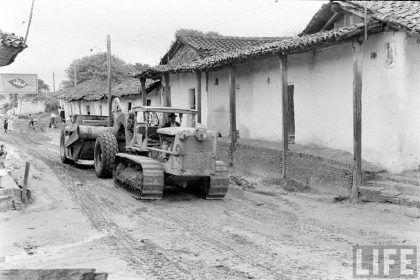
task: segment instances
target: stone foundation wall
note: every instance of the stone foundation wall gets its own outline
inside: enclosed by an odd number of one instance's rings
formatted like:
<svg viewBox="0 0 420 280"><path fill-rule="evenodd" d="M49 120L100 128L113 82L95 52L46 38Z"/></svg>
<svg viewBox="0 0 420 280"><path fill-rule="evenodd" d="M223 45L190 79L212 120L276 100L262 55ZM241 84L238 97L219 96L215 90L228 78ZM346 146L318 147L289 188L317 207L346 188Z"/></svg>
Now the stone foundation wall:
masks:
<svg viewBox="0 0 420 280"><path fill-rule="evenodd" d="M294 151L289 151L286 162L287 164L287 178L291 179L324 193L330 193L347 196L349 195L352 183L352 172L353 168L352 164L344 163L319 156L306 153L301 153ZM234 155L233 169L259 176L278 179L282 177L282 164L283 158L281 149L277 149L248 144L238 143ZM224 139L219 139L217 147L217 158L229 164L231 163L230 147L230 143Z"/></svg>

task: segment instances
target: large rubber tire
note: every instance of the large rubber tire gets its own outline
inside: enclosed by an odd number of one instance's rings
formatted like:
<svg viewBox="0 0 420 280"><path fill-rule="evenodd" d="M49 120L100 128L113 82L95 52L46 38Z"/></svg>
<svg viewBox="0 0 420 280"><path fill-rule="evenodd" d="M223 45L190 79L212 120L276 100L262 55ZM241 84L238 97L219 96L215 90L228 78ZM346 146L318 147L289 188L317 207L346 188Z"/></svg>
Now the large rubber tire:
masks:
<svg viewBox="0 0 420 280"><path fill-rule="evenodd" d="M98 177L103 178L107 178L112 177L115 156L118 152L118 144L117 139L114 134L108 133L101 133L97 138L95 143L94 154L94 164L96 173Z"/></svg>
<svg viewBox="0 0 420 280"><path fill-rule="evenodd" d="M63 130L61 133L60 140L60 157L62 162L66 164L74 163L73 162L73 161L67 158L66 153L65 142L65 138Z"/></svg>

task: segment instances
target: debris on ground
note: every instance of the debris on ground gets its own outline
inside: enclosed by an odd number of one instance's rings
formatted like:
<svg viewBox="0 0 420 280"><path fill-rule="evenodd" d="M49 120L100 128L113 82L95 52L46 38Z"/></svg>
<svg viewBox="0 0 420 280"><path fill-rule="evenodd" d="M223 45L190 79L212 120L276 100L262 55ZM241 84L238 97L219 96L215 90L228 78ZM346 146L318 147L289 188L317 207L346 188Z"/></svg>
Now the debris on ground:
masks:
<svg viewBox="0 0 420 280"><path fill-rule="evenodd" d="M412 218L420 218L420 209L416 207L407 207L405 210L404 214L409 217Z"/></svg>
<svg viewBox="0 0 420 280"><path fill-rule="evenodd" d="M252 183L245 179L241 176L237 175L231 175L230 178L236 185L241 186L243 190L250 189L255 189L255 183Z"/></svg>
<svg viewBox="0 0 420 280"><path fill-rule="evenodd" d="M305 185L294 180L289 179L285 179L285 183L283 185L283 189L284 189L290 192L303 192L309 190L309 186Z"/></svg>

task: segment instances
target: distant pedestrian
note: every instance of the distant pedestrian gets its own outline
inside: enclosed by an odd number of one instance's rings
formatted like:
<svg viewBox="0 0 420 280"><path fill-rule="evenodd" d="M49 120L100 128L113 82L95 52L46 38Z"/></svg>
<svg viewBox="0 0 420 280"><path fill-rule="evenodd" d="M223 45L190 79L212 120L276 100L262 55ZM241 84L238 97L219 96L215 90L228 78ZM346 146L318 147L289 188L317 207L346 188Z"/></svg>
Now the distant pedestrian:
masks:
<svg viewBox="0 0 420 280"><path fill-rule="evenodd" d="M64 106L60 107L59 111L59 115L61 119L61 122L64 123L65 121L65 113Z"/></svg>
<svg viewBox="0 0 420 280"><path fill-rule="evenodd" d="M9 119L8 124L8 131L11 132L14 130L14 120L15 118L13 116Z"/></svg>
<svg viewBox="0 0 420 280"><path fill-rule="evenodd" d="M30 126L33 130L34 128L34 120L31 114L29 114L29 128Z"/></svg>
<svg viewBox="0 0 420 280"><path fill-rule="evenodd" d="M8 131L8 120L9 119L5 118L4 123L4 128L6 134Z"/></svg>
<svg viewBox="0 0 420 280"><path fill-rule="evenodd" d="M51 128L53 125L55 129L56 127L56 115L53 111L51 114L51 117L49 127Z"/></svg>

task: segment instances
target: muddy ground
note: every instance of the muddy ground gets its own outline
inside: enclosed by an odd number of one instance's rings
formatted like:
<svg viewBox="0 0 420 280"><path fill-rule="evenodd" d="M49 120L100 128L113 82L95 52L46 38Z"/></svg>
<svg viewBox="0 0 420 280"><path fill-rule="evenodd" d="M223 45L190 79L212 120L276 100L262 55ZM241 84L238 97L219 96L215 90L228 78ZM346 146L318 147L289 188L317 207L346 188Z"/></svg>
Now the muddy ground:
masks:
<svg viewBox="0 0 420 280"><path fill-rule="evenodd" d="M407 209L401 206L382 204L352 204L347 201L336 202L316 193L290 193L278 191L279 186L271 186L274 191L261 194L244 190L232 182L226 199L218 201L207 201L181 191L171 189L165 192L162 200L158 202L143 202L135 199L129 194L114 187L111 179L98 179L92 168L83 168L62 164L59 157L59 129L29 130L22 122L12 134L1 134L0 142L5 142L11 154L10 165L14 176L22 180L24 163L29 160L31 167L29 187L32 191L33 203L20 211L0 212L0 269L33 268L94 268L98 271L109 273L109 279L352 279L352 245L384 244L420 245L420 219L407 216Z"/></svg>

